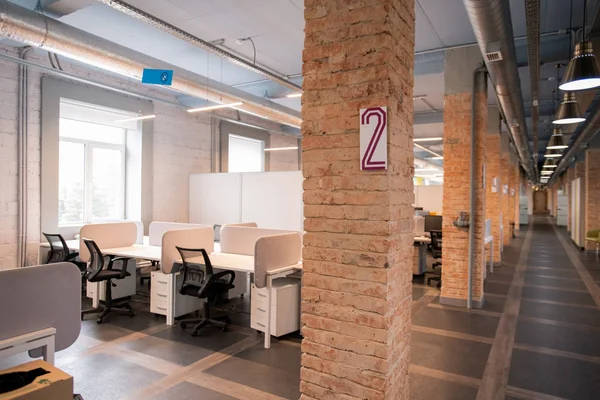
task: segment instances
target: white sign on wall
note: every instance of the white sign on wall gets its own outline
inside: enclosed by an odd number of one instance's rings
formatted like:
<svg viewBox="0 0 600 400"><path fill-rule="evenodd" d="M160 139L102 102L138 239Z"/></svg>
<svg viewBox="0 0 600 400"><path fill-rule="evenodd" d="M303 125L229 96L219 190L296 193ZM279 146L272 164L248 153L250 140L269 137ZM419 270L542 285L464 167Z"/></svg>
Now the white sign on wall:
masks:
<svg viewBox="0 0 600 400"><path fill-rule="evenodd" d="M492 187L491 189L492 193L497 193L499 188L499 179L498 177L494 177L492 180Z"/></svg>
<svg viewBox="0 0 600 400"><path fill-rule="evenodd" d="M360 166L361 170L376 170L387 169L387 107L372 107L370 108L360 109Z"/></svg>
<svg viewBox="0 0 600 400"><path fill-rule="evenodd" d="M510 190L511 197L514 197L515 195L515 190L516 189L512 188Z"/></svg>
<svg viewBox="0 0 600 400"><path fill-rule="evenodd" d="M503 185L503 193L504 195L508 195L508 185L504 184L506 185Z"/></svg>

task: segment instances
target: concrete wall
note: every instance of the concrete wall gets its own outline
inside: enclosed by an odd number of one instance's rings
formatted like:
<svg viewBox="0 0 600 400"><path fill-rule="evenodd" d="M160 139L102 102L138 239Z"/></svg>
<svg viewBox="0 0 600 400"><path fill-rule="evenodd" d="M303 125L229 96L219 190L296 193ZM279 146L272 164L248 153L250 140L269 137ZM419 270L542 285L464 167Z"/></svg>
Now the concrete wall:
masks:
<svg viewBox="0 0 600 400"><path fill-rule="evenodd" d="M210 114L188 114L184 109L154 102L154 111L157 116L153 121L152 188L151 193L143 193L143 196L152 196L152 219L157 220L184 222L188 221L188 174L211 172L211 164L214 160L213 131L212 124L219 120L212 119ZM13 63L0 61L0 269L13 268L16 264L18 204L17 194L18 176L17 142L18 66ZM41 114L41 77L50 75L29 68L29 91L28 104L29 108L28 141L28 204L27 261L29 265L36 263L40 236L41 204L41 137L42 133ZM102 73L78 63L72 63L63 58L61 62L65 72L138 93L176 102L175 97L157 89L116 75ZM282 152L272 157L277 170L298 169L298 153L293 151L287 155ZM280 129L278 125L256 117L242 115L240 120L272 130ZM49 65L45 53L30 52L27 59L40 64ZM277 137L272 140L279 146L297 145L296 138ZM0 46L0 53L18 57L17 49L7 46ZM232 110L222 111L221 116L234 117L236 113Z"/></svg>

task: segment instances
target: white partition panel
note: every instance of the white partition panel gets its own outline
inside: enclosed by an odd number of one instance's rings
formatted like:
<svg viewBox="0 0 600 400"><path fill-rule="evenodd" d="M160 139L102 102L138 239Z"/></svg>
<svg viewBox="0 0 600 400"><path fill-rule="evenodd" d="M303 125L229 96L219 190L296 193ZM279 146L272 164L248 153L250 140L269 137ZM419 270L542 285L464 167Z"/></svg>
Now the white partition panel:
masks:
<svg viewBox="0 0 600 400"><path fill-rule="evenodd" d="M217 224L222 225L230 223L238 223L242 222L241 208L242 184L242 173L212 173L210 174L196 174L190 176L189 222L213 225Z"/></svg>
<svg viewBox="0 0 600 400"><path fill-rule="evenodd" d="M261 227L272 229L281 229L303 231L303 177L301 171L283 171L281 172L251 173L244 173L242 179L242 203L241 208L242 220L255 222Z"/></svg>
<svg viewBox="0 0 600 400"><path fill-rule="evenodd" d="M439 215L442 215L443 209L443 185L425 185L421 186L415 186L415 207L421 207L425 210L432 212L434 212Z"/></svg>

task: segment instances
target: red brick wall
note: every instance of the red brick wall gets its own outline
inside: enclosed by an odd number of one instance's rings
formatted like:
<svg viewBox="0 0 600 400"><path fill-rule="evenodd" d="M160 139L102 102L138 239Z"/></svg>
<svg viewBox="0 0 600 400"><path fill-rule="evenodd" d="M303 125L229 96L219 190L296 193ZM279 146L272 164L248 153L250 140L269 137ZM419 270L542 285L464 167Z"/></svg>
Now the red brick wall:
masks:
<svg viewBox="0 0 600 400"><path fill-rule="evenodd" d="M585 209L585 230L600 229L600 149L593 148L586 151L585 164L585 184L586 190L584 199ZM586 248L591 249L596 249L596 245L590 242L586 244Z"/></svg>
<svg viewBox="0 0 600 400"><path fill-rule="evenodd" d="M568 211L567 216L568 214L567 225L567 230L570 231L571 229L572 202L571 189L571 184L572 180L574 180L575 173L574 168L570 167L567 171L566 176L566 183L565 187L566 193L568 197Z"/></svg>
<svg viewBox="0 0 600 400"><path fill-rule="evenodd" d="M494 252L493 258L494 262L501 262L501 256L500 229L501 222L502 188L499 183L496 192L492 192L493 184L493 179L496 178L500 181L501 171L501 139L499 134L495 135L488 135L486 138L486 219L491 219L492 225L493 244ZM487 251L488 256L486 258L489 260L490 253Z"/></svg>
<svg viewBox="0 0 600 400"><path fill-rule="evenodd" d="M443 206L444 211L443 228L444 241L442 259L443 273L441 294L443 298L466 299L468 285L469 229L455 227L453 223L461 211L469 213L470 207L470 198L471 106L471 93L444 95L444 173ZM470 228L475 230L475 239L473 289L473 301L481 300L483 293L482 279L484 258L483 253L484 245L485 203L485 192L482 185L487 131L487 100L486 93L478 93L476 103L476 173L474 183L476 187L476 214L479 224Z"/></svg>
<svg viewBox="0 0 600 400"><path fill-rule="evenodd" d="M303 328L301 386L302 399L358 398L388 400L409 398L410 332L413 238L413 126L414 0L363 0L359 2L340 0L305 0L305 46L303 54L304 94L302 100L302 167L304 178L305 230L303 254L304 272L302 294L302 320ZM359 171L359 109L371 106L388 106L388 169L384 171Z"/></svg>
<svg viewBox="0 0 600 400"><path fill-rule="evenodd" d="M518 160L516 161L514 175L515 179L514 188L515 192L514 207L514 218L516 232L520 230L520 193L522 178L519 165Z"/></svg>
<svg viewBox="0 0 600 400"><path fill-rule="evenodd" d="M501 190L503 191L506 184L509 188L507 195L503 195L501 201L502 205L503 233L503 241L505 246L509 245L511 241L510 228L511 215L510 212L510 185L511 187L510 174L511 169L510 166L510 153L507 151L501 153Z"/></svg>

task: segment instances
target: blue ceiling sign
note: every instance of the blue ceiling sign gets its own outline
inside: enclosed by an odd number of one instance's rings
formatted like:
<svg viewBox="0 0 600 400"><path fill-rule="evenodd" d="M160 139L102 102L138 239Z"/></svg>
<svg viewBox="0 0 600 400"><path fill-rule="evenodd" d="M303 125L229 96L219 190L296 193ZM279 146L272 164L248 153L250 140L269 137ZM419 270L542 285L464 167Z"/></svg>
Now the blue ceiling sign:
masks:
<svg viewBox="0 0 600 400"><path fill-rule="evenodd" d="M172 84L173 74L172 70L145 69L144 69L142 77L142 83L146 84L165 85L169 86Z"/></svg>

